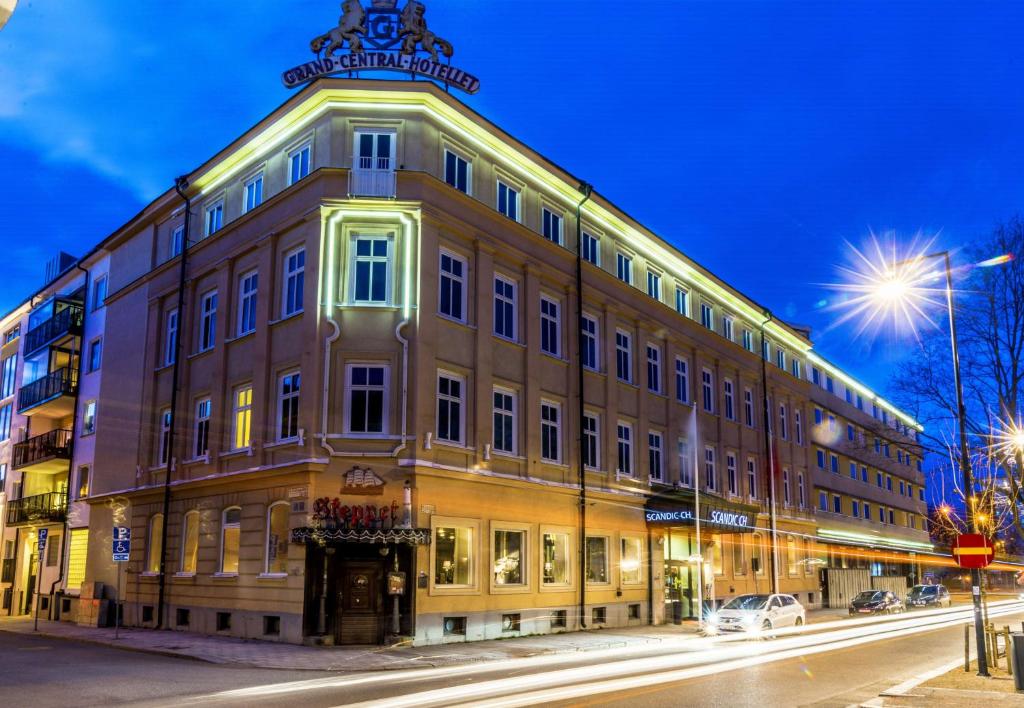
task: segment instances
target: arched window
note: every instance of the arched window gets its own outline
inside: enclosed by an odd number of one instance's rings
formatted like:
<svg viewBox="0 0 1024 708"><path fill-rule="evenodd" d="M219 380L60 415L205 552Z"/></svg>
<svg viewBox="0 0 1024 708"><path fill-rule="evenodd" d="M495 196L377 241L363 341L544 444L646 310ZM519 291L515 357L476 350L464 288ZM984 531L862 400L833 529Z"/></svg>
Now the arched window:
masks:
<svg viewBox="0 0 1024 708"><path fill-rule="evenodd" d="M150 518L147 537L146 572L151 573L160 573L160 561L163 533L163 514L157 513Z"/></svg>
<svg viewBox="0 0 1024 708"><path fill-rule="evenodd" d="M284 501L271 504L267 513L267 528L264 573L269 574L287 574L287 569L289 534L289 523L290 507L289 503Z"/></svg>
<svg viewBox="0 0 1024 708"><path fill-rule="evenodd" d="M179 572L189 574L196 574L199 537L200 515L198 511L189 511L183 516L182 533L182 542Z"/></svg>
<svg viewBox="0 0 1024 708"><path fill-rule="evenodd" d="M239 565L240 528L241 512L241 507L231 507L223 511L221 527L221 547L219 572L227 574L238 574Z"/></svg>

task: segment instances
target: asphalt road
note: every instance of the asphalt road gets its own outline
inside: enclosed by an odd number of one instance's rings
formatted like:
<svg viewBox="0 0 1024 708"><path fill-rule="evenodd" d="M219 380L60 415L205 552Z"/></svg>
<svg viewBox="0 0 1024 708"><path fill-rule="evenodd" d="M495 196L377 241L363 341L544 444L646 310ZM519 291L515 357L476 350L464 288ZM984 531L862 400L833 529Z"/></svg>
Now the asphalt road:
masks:
<svg viewBox="0 0 1024 708"><path fill-rule="evenodd" d="M338 706L358 704L381 707L561 705L658 706L846 706L872 698L892 685L962 657L964 609L942 613L915 613L881 620L863 619L837 621L794 635L763 641L744 639L666 642L624 650L607 650L540 657L458 667L347 674L262 670L220 666L79 643L0 633L0 704L13 707L84 706L125 704L143 706ZM1024 613L1018 604L1011 614L992 618L997 624L1019 625Z"/></svg>

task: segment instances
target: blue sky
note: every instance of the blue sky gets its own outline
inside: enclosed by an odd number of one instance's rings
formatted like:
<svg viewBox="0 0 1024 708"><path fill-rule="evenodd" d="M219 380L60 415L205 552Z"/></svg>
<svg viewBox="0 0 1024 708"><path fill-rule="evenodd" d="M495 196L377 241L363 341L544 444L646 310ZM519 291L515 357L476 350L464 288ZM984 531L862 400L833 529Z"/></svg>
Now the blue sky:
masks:
<svg viewBox="0 0 1024 708"><path fill-rule="evenodd" d="M861 245L870 231L939 232L943 246L968 243L1020 209L1024 117L1019 40L1024 21L1022 3L722 0L649 2L428 0L430 28L456 45L454 63L481 77L481 92L466 103L577 175L714 272L789 320L812 325L820 351L882 390L892 361L902 355L904 345L856 338L845 328L825 331L836 316L819 306L834 295L820 285L836 280L835 265L846 260L845 239ZM0 36L0 238L5 263L0 311L5 311L41 283L44 260L61 249L80 255L140 208L287 98L279 72L308 58L308 40L336 23L339 3L333 0L143 3L110 0L43 2L23 2Z"/></svg>

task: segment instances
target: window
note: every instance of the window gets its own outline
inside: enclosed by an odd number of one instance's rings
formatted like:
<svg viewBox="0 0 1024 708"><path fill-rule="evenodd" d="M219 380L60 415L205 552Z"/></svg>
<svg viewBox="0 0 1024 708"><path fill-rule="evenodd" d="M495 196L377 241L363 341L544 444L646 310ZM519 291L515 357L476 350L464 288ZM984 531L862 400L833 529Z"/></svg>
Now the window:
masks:
<svg viewBox="0 0 1024 708"><path fill-rule="evenodd" d="M465 321L466 297L465 291L466 263L464 259L448 252L442 251L440 257L439 308L439 314L461 322Z"/></svg>
<svg viewBox="0 0 1024 708"><path fill-rule="evenodd" d="M96 431L96 401L86 401L85 406L82 411L82 435L90 435ZM9 426L9 418L8 423Z"/></svg>
<svg viewBox="0 0 1024 708"><path fill-rule="evenodd" d="M255 270L241 276L239 283L239 296L237 330L237 335L242 336L256 330L256 312L258 281L258 274Z"/></svg>
<svg viewBox="0 0 1024 708"><path fill-rule="evenodd" d="M624 253L618 252L616 259L616 275L619 280L627 284L632 284L632 258Z"/></svg>
<svg viewBox="0 0 1024 708"><path fill-rule="evenodd" d="M723 544L723 538L721 534L712 534L711 547L711 564L714 575L719 576L724 575L724 562L722 550Z"/></svg>
<svg viewBox="0 0 1024 708"><path fill-rule="evenodd" d="M200 458L206 456L209 451L209 443L210 421L212 404L210 398L205 398L197 401L195 409L194 450L194 458Z"/></svg>
<svg viewBox="0 0 1024 708"><path fill-rule="evenodd" d="M820 426L823 422L823 413L821 409L815 407L814 412L814 420L816 426Z"/></svg>
<svg viewBox="0 0 1024 708"><path fill-rule="evenodd" d="M862 508L863 516L864 520L870 520L871 516L871 510L869 502L863 502Z"/></svg>
<svg viewBox="0 0 1024 708"><path fill-rule="evenodd" d="M169 257L172 258L181 254L183 250L184 242L184 225L179 225L173 229L170 241L170 250Z"/></svg>
<svg viewBox="0 0 1024 708"><path fill-rule="evenodd" d="M88 357L88 372L94 372L99 370L101 365L102 349L102 338L98 338L90 342Z"/></svg>
<svg viewBox="0 0 1024 708"><path fill-rule="evenodd" d="M868 470L866 466L861 466L860 470L861 476L861 481L867 484L868 480Z"/></svg>
<svg viewBox="0 0 1024 708"><path fill-rule="evenodd" d="M200 513L194 510L186 513L183 518L182 544L179 565L179 573L194 575L197 569L198 551L200 528Z"/></svg>
<svg viewBox="0 0 1024 708"><path fill-rule="evenodd" d="M585 413L583 419L583 461L585 466L597 470L600 466L600 445L599 420L596 414Z"/></svg>
<svg viewBox="0 0 1024 708"><path fill-rule="evenodd" d="M735 496L737 493L737 467L736 458L733 453L726 453L727 479L727 490L730 495Z"/></svg>
<svg viewBox="0 0 1024 708"><path fill-rule="evenodd" d="M700 305L701 321L702 326L710 330L714 331L714 317L712 307L706 303L702 302Z"/></svg>
<svg viewBox="0 0 1024 708"><path fill-rule="evenodd" d="M753 350L753 335L750 329L744 329L742 333L742 345L745 350L752 352Z"/></svg>
<svg viewBox="0 0 1024 708"><path fill-rule="evenodd" d="M703 406L703 410L710 413L714 413L713 384L713 373L705 367L702 371L702 384Z"/></svg>
<svg viewBox="0 0 1024 708"><path fill-rule="evenodd" d="M223 200L221 199L206 208L205 217L205 236L210 236L222 228L223 222Z"/></svg>
<svg viewBox="0 0 1024 708"><path fill-rule="evenodd" d="M212 291L202 296L200 308L200 352L207 351L213 348L216 342L216 321L218 296L217 291Z"/></svg>
<svg viewBox="0 0 1024 708"><path fill-rule="evenodd" d="M863 410L864 408L864 404L863 397L859 394L857 394L856 399L856 405L859 410Z"/></svg>
<svg viewBox="0 0 1024 708"><path fill-rule="evenodd" d="M493 393L493 451L509 454L516 454L516 394L508 389L494 388Z"/></svg>
<svg viewBox="0 0 1024 708"><path fill-rule="evenodd" d="M791 577L797 576L799 572L799 559L797 553L797 548L796 539L790 534L786 539L787 574Z"/></svg>
<svg viewBox="0 0 1024 708"><path fill-rule="evenodd" d="M713 491L717 490L717 478L715 466L715 450L711 447L705 447L705 485L708 490Z"/></svg>
<svg viewBox="0 0 1024 708"><path fill-rule="evenodd" d="M692 457L690 447L686 440L680 438L677 441L677 459L679 467L679 483L684 486L689 487L693 487L693 474L692 463L695 462Z"/></svg>
<svg viewBox="0 0 1024 708"><path fill-rule="evenodd" d="M688 317L690 313L689 310L689 292L685 289L677 286L675 293L675 305L676 311L680 314Z"/></svg>
<svg viewBox="0 0 1024 708"><path fill-rule="evenodd" d="M649 270L647 272L647 292L648 296L660 301L661 293L661 277L659 273Z"/></svg>
<svg viewBox="0 0 1024 708"><path fill-rule="evenodd" d="M887 475L886 482L886 487L887 491L892 492L893 490L892 478L888 476Z"/></svg>
<svg viewBox="0 0 1024 708"><path fill-rule="evenodd" d="M556 244L561 245L563 236L563 218L546 208L542 208L542 234L544 238Z"/></svg>
<svg viewBox="0 0 1024 708"><path fill-rule="evenodd" d="M286 253L284 261L284 286L282 290L282 319L302 311L304 303L304 282L305 248L299 248Z"/></svg>
<svg viewBox="0 0 1024 708"><path fill-rule="evenodd" d="M744 421L746 426L753 428L755 424L754 412L753 393L749 387L744 388Z"/></svg>
<svg viewBox="0 0 1024 708"><path fill-rule="evenodd" d="M475 528L471 526L446 526L436 526L434 534L434 582L436 586L455 587L470 587L475 585Z"/></svg>
<svg viewBox="0 0 1024 708"><path fill-rule="evenodd" d="M828 429L830 433L836 433L836 419L834 415L829 415L828 420Z"/></svg>
<svg viewBox="0 0 1024 708"><path fill-rule="evenodd" d="M379 434L387 432L387 403L388 366L384 365L364 364L348 364L347 369L347 432L354 434Z"/></svg>
<svg viewBox="0 0 1024 708"><path fill-rule="evenodd" d="M826 385L825 387L828 392L834 394L834 379L830 376L826 375Z"/></svg>
<svg viewBox="0 0 1024 708"><path fill-rule="evenodd" d="M779 431L780 437L784 440L788 439L788 423L787 408L785 404L779 404Z"/></svg>
<svg viewBox="0 0 1024 708"><path fill-rule="evenodd" d="M623 536L620 540L620 584L625 585L638 585L642 583L641 577L642 555L642 542L640 538Z"/></svg>
<svg viewBox="0 0 1024 708"><path fill-rule="evenodd" d="M277 441L283 441L297 440L299 436L299 399L301 383L301 375L298 371L288 373L282 376L279 383L277 421Z"/></svg>
<svg viewBox="0 0 1024 708"><path fill-rule="evenodd" d="M584 231L582 234L582 255L583 259L595 265L600 265L600 241L596 236Z"/></svg>
<svg viewBox="0 0 1024 708"><path fill-rule="evenodd" d="M733 341L734 322L732 317L728 316L723 316L722 321L722 333L723 337L730 341Z"/></svg>
<svg viewBox="0 0 1024 708"><path fill-rule="evenodd" d="M753 533L751 543L751 566L755 573L760 575L764 574L765 570L762 561L762 536L758 533Z"/></svg>
<svg viewBox="0 0 1024 708"><path fill-rule="evenodd" d="M800 378L800 362L796 359L791 359L791 375L798 379Z"/></svg>
<svg viewBox="0 0 1024 708"><path fill-rule="evenodd" d="M390 302L391 240L390 236L358 236L353 239L351 270L351 301L358 304L386 304Z"/></svg>
<svg viewBox="0 0 1024 708"><path fill-rule="evenodd" d="M288 156L289 174L288 185L294 184L308 175L310 171L311 161L311 143L307 142L289 153Z"/></svg>
<svg viewBox="0 0 1024 708"><path fill-rule="evenodd" d="M596 319L588 315L584 314L582 318L582 337L583 341L581 354L582 356L582 365L586 368L595 371L599 370L598 329L598 323Z"/></svg>
<svg viewBox="0 0 1024 708"><path fill-rule="evenodd" d="M885 513L885 509L881 507L879 509L879 521L884 524L886 520Z"/></svg>
<svg viewBox="0 0 1024 708"><path fill-rule="evenodd" d="M267 518L267 532L264 573L274 575L283 575L287 573L288 550L289 546L290 506L287 502L276 502L269 507Z"/></svg>
<svg viewBox="0 0 1024 708"><path fill-rule="evenodd" d="M631 336L627 333L621 330L616 330L616 370L618 379L627 382L631 382Z"/></svg>
<svg viewBox="0 0 1024 708"><path fill-rule="evenodd" d="M746 560L744 550L744 542L737 537L733 537L731 541L733 564L733 572L734 576L745 576L747 572Z"/></svg>
<svg viewBox="0 0 1024 708"><path fill-rule="evenodd" d="M648 343L646 347L647 357L647 382L648 390L654 393L661 393L660 363L661 359L661 350L655 345Z"/></svg>
<svg viewBox="0 0 1024 708"><path fill-rule="evenodd" d="M237 574L239 569L240 528L241 514L241 507L232 507L223 511L221 527L220 560L219 572L223 574Z"/></svg>
<svg viewBox="0 0 1024 708"><path fill-rule="evenodd" d="M258 207L263 201L263 175L262 172L248 179L244 185L244 194L243 213L246 213Z"/></svg>
<svg viewBox="0 0 1024 708"><path fill-rule="evenodd" d="M150 517L147 536L146 559L146 564L145 573L158 574L161 570L161 560L163 532L163 514L158 513Z"/></svg>
<svg viewBox="0 0 1024 708"><path fill-rule="evenodd" d="M857 466L855 462L851 461L847 464L849 464L849 472L851 479L855 480L858 478L857 473Z"/></svg>
<svg viewBox="0 0 1024 708"><path fill-rule="evenodd" d="M822 491L819 491L819 509L822 511L828 511L828 498L826 492Z"/></svg>
<svg viewBox="0 0 1024 708"><path fill-rule="evenodd" d="M751 499L758 499L756 459L748 457L746 462L747 478L748 493Z"/></svg>
<svg viewBox="0 0 1024 708"><path fill-rule="evenodd" d="M11 426L13 411L13 406L12 402L0 407L0 441L5 441L11 438Z"/></svg>
<svg viewBox="0 0 1024 708"><path fill-rule="evenodd" d="M690 404L688 380L688 362L684 359L677 357L675 360L675 390L676 400L681 403Z"/></svg>
<svg viewBox="0 0 1024 708"><path fill-rule="evenodd" d="M516 283L501 276L495 276L494 285L494 334L515 341L516 337Z"/></svg>
<svg viewBox="0 0 1024 708"><path fill-rule="evenodd" d="M463 440L462 423L463 391L464 382L462 378L448 373L438 372L437 434L438 440L461 444Z"/></svg>
<svg viewBox="0 0 1024 708"><path fill-rule="evenodd" d="M6 398L11 396L15 393L17 359L17 354L15 353L2 360L0 367L0 399Z"/></svg>
<svg viewBox="0 0 1024 708"><path fill-rule="evenodd" d="M735 420L734 399L734 386L732 381L728 379L724 379L723 382L724 404L724 413L726 418L730 420Z"/></svg>
<svg viewBox="0 0 1024 708"><path fill-rule="evenodd" d="M605 584L609 583L608 550L609 538L600 536L586 536L586 579L588 583L596 583Z"/></svg>
<svg viewBox="0 0 1024 708"><path fill-rule="evenodd" d="M795 438L798 445L803 445L803 431L801 411L798 409L794 411Z"/></svg>
<svg viewBox="0 0 1024 708"><path fill-rule="evenodd" d="M497 208L500 213L515 221L519 221L519 192L511 186L500 180L497 181Z"/></svg>
<svg viewBox="0 0 1024 708"><path fill-rule="evenodd" d="M459 155L449 150L445 150L445 182L465 194L470 194L471 174L470 163Z"/></svg>
<svg viewBox="0 0 1024 708"><path fill-rule="evenodd" d="M663 481L662 446L662 437L661 433L653 432L648 432L649 469L649 478L656 481Z"/></svg>
<svg viewBox="0 0 1024 708"><path fill-rule="evenodd" d="M830 469L833 474L839 474L839 457L831 453L830 458Z"/></svg>
<svg viewBox="0 0 1024 708"><path fill-rule="evenodd" d="M245 385L235 389L233 396L233 408L232 449L239 450L250 447L251 441L252 385Z"/></svg>
<svg viewBox="0 0 1024 708"><path fill-rule="evenodd" d="M833 495L832 503L833 501L832 509L833 513L838 514L842 514L842 503L840 495Z"/></svg>
<svg viewBox="0 0 1024 708"><path fill-rule="evenodd" d="M540 305L541 351L556 357L560 355L560 325L559 302L541 295Z"/></svg>
<svg viewBox="0 0 1024 708"><path fill-rule="evenodd" d="M855 441L855 431L853 425L847 424L846 428L847 438L848 441Z"/></svg>
<svg viewBox="0 0 1024 708"><path fill-rule="evenodd" d="M762 358L766 361L770 360L771 345L769 340L765 339L762 330L761 345L761 350Z"/></svg>
<svg viewBox="0 0 1024 708"><path fill-rule="evenodd" d="M785 371L786 367L786 355L785 351L781 348L777 348L776 353L776 364L781 370Z"/></svg>
<svg viewBox="0 0 1024 708"><path fill-rule="evenodd" d="M805 508L806 506L805 484L804 479L804 475L801 471L797 476L798 493L797 496L798 503L800 508Z"/></svg>
<svg viewBox="0 0 1024 708"><path fill-rule="evenodd" d="M883 487L883 476L881 472L876 472L876 485L879 489Z"/></svg>
<svg viewBox="0 0 1024 708"><path fill-rule="evenodd" d="M896 523L895 522L894 510L890 509L888 511L888 523L892 525Z"/></svg>
<svg viewBox="0 0 1024 708"><path fill-rule="evenodd" d="M632 465L632 425L620 421L617 425L617 473L626 476L632 476L633 472Z"/></svg>
<svg viewBox="0 0 1024 708"><path fill-rule="evenodd" d="M570 549L570 537L568 533L554 532L545 532L542 537L542 585L551 585L566 586L570 584L570 569L572 561Z"/></svg>
<svg viewBox="0 0 1024 708"><path fill-rule="evenodd" d="M169 366L173 364L175 360L176 354L178 327L178 310L170 310L166 315L165 324L163 362L164 366Z"/></svg>
<svg viewBox="0 0 1024 708"><path fill-rule="evenodd" d="M522 530L516 530L494 529L493 534L493 580L495 586L518 586L525 585L527 581L525 570L526 562L526 532Z"/></svg>
<svg viewBox="0 0 1024 708"><path fill-rule="evenodd" d="M158 461L159 465L167 465L169 460L170 450L170 439L171 413L171 409L164 409L160 414L160 434L158 454Z"/></svg>
<svg viewBox="0 0 1024 708"><path fill-rule="evenodd" d="M560 404L541 401L541 455L542 459L553 462L561 461L560 452Z"/></svg>
<svg viewBox="0 0 1024 708"><path fill-rule="evenodd" d="M816 457L817 467L822 470L826 469L825 468L825 454L823 450L818 449L816 452Z"/></svg>
<svg viewBox="0 0 1024 708"><path fill-rule="evenodd" d="M857 500L851 500L851 516L855 518L860 518L861 514L860 506L860 502Z"/></svg>
<svg viewBox="0 0 1024 708"><path fill-rule="evenodd" d="M78 468L77 486L75 499L84 499L88 497L90 484L90 466L84 465Z"/></svg>
<svg viewBox="0 0 1024 708"><path fill-rule="evenodd" d="M108 291L108 275L103 275L96 278L93 284L92 297L92 309L96 310L104 306Z"/></svg>

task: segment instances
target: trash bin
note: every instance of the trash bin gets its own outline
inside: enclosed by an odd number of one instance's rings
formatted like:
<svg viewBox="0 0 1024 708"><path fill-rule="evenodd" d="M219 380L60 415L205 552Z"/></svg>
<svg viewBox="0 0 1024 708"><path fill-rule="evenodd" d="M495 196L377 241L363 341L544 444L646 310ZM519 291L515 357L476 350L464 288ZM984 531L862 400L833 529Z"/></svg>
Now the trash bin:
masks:
<svg viewBox="0 0 1024 708"><path fill-rule="evenodd" d="M1017 691L1024 691L1024 632L1011 632L1012 648L1012 658L1011 660L1015 687Z"/></svg>
<svg viewBox="0 0 1024 708"><path fill-rule="evenodd" d="M682 624L682 602L678 600L671 601L672 615L672 620L673 624L678 625Z"/></svg>

